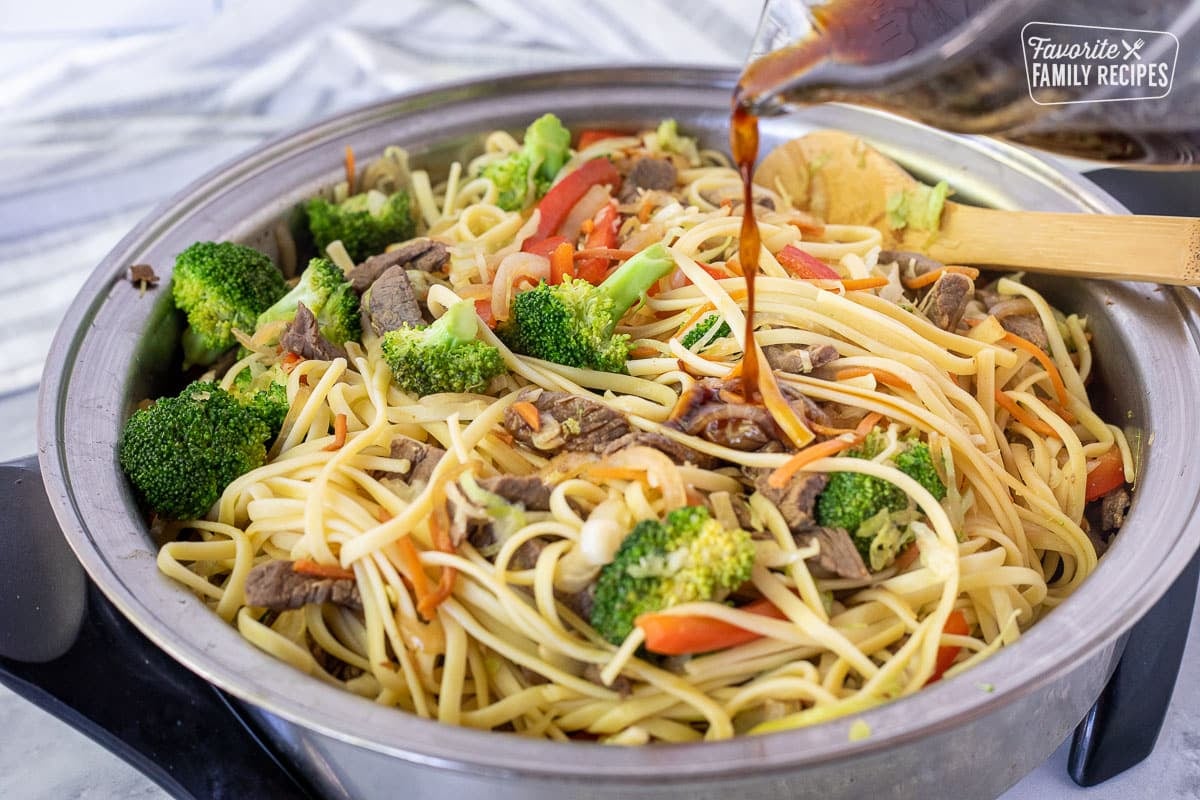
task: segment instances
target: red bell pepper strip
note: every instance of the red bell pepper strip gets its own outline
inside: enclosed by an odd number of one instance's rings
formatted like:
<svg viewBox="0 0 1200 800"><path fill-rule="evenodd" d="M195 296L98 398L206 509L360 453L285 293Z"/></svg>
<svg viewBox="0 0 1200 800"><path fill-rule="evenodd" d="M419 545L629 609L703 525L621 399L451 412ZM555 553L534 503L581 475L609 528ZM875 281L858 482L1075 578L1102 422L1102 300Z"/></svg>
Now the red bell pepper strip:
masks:
<svg viewBox="0 0 1200 800"><path fill-rule="evenodd" d="M785 269L795 277L803 279L839 279L843 277L822 261L801 249L789 244L782 249L776 254L776 258Z"/></svg>
<svg viewBox="0 0 1200 800"><path fill-rule="evenodd" d="M939 681L954 662L962 648L957 646L940 646L937 652L935 669L926 685ZM969 627L961 610L956 609L950 613L943 629L943 634L960 635L969 635Z"/></svg>
<svg viewBox="0 0 1200 800"><path fill-rule="evenodd" d="M577 144L577 150L582 150L599 141L606 139L620 137L628 135L624 132L610 129L587 129L580 131Z"/></svg>
<svg viewBox="0 0 1200 800"><path fill-rule="evenodd" d="M594 219L594 225L585 242L585 249L600 248L615 248L617 240L617 232L621 222L620 215L617 209L617 203L614 199L604 206ZM605 279L609 266L609 258L592 258L580 259L575 265L575 275L597 286Z"/></svg>
<svg viewBox="0 0 1200 800"><path fill-rule="evenodd" d="M1085 497L1088 502L1098 499L1113 490L1122 486L1126 482L1124 473L1123 460L1120 450L1115 445L1096 460L1096 465L1087 473L1086 482Z"/></svg>
<svg viewBox="0 0 1200 800"><path fill-rule="evenodd" d="M540 213L539 225L532 237L535 241L542 240L554 235L571 210L593 185L609 184L615 193L620 188L621 178L614 165L606 159L598 158L585 163L573 172L567 175L551 188L538 204L537 208Z"/></svg>
<svg viewBox="0 0 1200 800"><path fill-rule="evenodd" d="M647 613L637 617L635 623L646 635L645 647L648 651L664 655L683 655L706 652L728 648L758 639L761 635L720 620L697 615L679 615L655 613ZM785 615L769 600L763 599L738 608L743 611L775 619L786 619Z"/></svg>
<svg viewBox="0 0 1200 800"><path fill-rule="evenodd" d="M544 239L539 239L535 237L531 237L524 242L522 246L522 251L528 253L539 255L549 258L555 249L560 245L568 242L567 238L563 236L552 236Z"/></svg>
<svg viewBox="0 0 1200 800"><path fill-rule="evenodd" d="M496 320L493 312L490 298L478 298L474 301L476 313L484 324L490 329L496 328Z"/></svg>
<svg viewBox="0 0 1200 800"><path fill-rule="evenodd" d="M564 240L554 248L550 256L550 285L559 285L567 278L575 278L574 248L569 241Z"/></svg>

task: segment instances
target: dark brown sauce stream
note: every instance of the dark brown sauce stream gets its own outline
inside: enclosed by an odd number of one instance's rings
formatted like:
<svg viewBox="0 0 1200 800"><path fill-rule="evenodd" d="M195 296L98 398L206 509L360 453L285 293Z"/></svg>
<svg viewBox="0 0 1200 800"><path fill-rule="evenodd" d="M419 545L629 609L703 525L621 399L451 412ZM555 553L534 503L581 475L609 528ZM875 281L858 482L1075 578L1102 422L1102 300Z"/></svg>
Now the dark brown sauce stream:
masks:
<svg viewBox="0 0 1200 800"><path fill-rule="evenodd" d="M741 367L742 393L747 403L761 403L761 396L758 386L759 374L758 349L754 343L755 281L759 266L760 237L755 215L752 192L752 178L758 151L758 120L739 105L735 102L731 118L731 152L743 181L743 214L740 232L738 254L746 285L747 301L743 355Z"/></svg>

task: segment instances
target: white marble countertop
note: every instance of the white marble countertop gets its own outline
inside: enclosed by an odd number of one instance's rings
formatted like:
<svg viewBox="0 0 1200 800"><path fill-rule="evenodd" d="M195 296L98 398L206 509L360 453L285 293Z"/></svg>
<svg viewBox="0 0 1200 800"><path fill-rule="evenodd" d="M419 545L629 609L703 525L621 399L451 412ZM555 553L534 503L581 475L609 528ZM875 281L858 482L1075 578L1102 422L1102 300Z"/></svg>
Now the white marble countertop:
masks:
<svg viewBox="0 0 1200 800"><path fill-rule="evenodd" d="M256 4L211 0L172 0L155 4L132 0L62 0L47 7L0 0L0 289L7 301L0 315L0 401L0 461L34 451L34 386L57 319L92 266L154 203L209 168L273 134L355 104L427 83L511 69L621 61L738 64L746 52L754 22L754 2L614 0L598 3L561 3L554 0L414 0L401 4L385 2ZM150 781L82 735L0 687L0 798L11 800L149 799L167 796ZM1084 792L1065 777L1065 748L1004 796L1006 800L1058 797L1097 800L1200 797L1200 669L1186 662L1160 745L1151 759L1112 782ZM1200 623L1194 618L1186 657L1200 653Z"/></svg>

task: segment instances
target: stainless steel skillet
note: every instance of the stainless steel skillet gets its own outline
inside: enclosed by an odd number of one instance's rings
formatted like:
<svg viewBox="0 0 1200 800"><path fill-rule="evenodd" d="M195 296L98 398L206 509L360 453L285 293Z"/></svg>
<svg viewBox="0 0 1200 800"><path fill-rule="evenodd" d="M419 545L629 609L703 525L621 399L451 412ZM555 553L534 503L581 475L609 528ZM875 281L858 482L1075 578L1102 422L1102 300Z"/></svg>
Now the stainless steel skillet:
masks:
<svg viewBox="0 0 1200 800"><path fill-rule="evenodd" d="M549 109L571 124L647 125L674 115L684 129L723 149L732 73L706 70L626 68L533 75L466 84L369 106L275 142L195 183L136 228L89 278L62 326L47 366L40 415L40 466L56 517L87 573L113 604L156 645L202 678L232 693L289 763L328 797L441 797L457 792L501 798L574 797L989 797L1000 792L1045 758L1085 713L1108 679L1123 634L1171 584L1200 543L1193 519L1196 500L1189 400L1200 393L1200 364L1194 294L1131 285L1040 281L1058 306L1089 314L1099 344L1098 365L1109 416L1138 432L1143 470L1135 504L1120 538L1083 588L1012 647L970 673L863 716L874 732L867 741L849 742L847 720L793 733L713 744L628 750L538 742L438 725L369 703L313 681L255 650L181 588L159 574L141 516L116 466L112 445L133 402L169 388L175 368L178 321L163 290L142 297L121 279L129 263L150 262L165 274L175 253L199 238L234 238L267 248L270 227L317 186L334 179L344 144L368 154L394 142L408 148L417 162L439 166L470 152L492 127L518 128ZM865 136L918 174L945 177L965 200L1003 207L1119 213L1121 207L1084 181L995 143L944 136L882 114L830 106L763 124L764 148L816 126L843 128Z"/></svg>

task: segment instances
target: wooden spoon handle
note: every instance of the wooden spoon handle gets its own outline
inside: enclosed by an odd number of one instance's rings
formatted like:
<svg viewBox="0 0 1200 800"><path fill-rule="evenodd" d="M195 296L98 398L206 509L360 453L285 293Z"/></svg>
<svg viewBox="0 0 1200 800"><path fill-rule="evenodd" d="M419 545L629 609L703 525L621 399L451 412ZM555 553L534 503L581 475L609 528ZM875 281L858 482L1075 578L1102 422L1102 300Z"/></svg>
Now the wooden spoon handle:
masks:
<svg viewBox="0 0 1200 800"><path fill-rule="evenodd" d="M906 236L904 245L919 250L944 263L990 265L1041 272L1180 285L1200 285L1200 219L1181 217L1077 214L994 210L946 203L940 231L930 241L927 233L917 231Z"/></svg>

